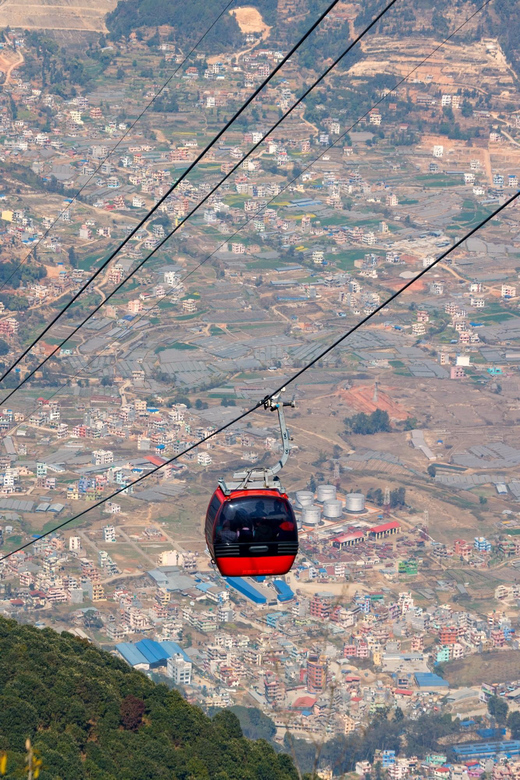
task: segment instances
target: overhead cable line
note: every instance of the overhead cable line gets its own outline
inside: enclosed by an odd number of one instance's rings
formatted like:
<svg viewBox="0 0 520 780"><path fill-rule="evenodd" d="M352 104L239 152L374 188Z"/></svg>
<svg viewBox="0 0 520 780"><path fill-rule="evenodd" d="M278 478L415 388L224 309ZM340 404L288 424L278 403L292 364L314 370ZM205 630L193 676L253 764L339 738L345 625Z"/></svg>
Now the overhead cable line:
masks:
<svg viewBox="0 0 520 780"><path fill-rule="evenodd" d="M431 50L429 54L420 61L406 76L401 79L356 120L336 139L323 148L321 152L296 175L291 179L280 189L279 193L266 202L262 209L256 212L243 223L210 253L190 270L179 280L177 288L195 273L225 245L237 235L268 208L275 200L328 152L333 148L379 105L391 95L403 82L408 80L411 76L447 42L453 37L487 5L493 0L485 0L485 2L439 44ZM133 321L123 336L132 331L137 324L145 317L149 316L172 291L156 298L150 309L143 312ZM80 372L86 370L94 360L101 356L96 354L74 375L67 375L71 378L77 378ZM120 340L116 338L103 349L108 349ZM49 397L53 397L61 391L60 387Z"/></svg>
<svg viewBox="0 0 520 780"><path fill-rule="evenodd" d="M446 43L452 38L487 5L492 1L485 0L485 2L471 14L448 36L438 45L433 48L422 60L379 99L362 115L354 122L334 141L327 146L296 176L283 186L279 193L266 203L262 210L263 212L285 190L308 170L365 118L369 115L371 111L385 100L405 81L412 75ZM216 254L222 246L227 243L257 217L256 213L249 218L221 244L181 278L178 287L182 284ZM126 332L122 334L122 338L133 330L138 322L153 312L168 295L168 293L159 298L150 309L138 316ZM77 379L80 374L88 369L91 364L102 355L94 354L87 363L72 375L68 375L68 379ZM63 387L58 387L46 400L50 400L63 391ZM117 337L103 349L108 349L118 342Z"/></svg>
<svg viewBox="0 0 520 780"><path fill-rule="evenodd" d="M308 87L297 101L285 112L260 141L253 145L249 151L236 164L177 225L112 291L104 300L94 308L90 314L61 341L54 348L36 367L27 374L17 387L13 389L1 400L0 404L4 403L56 354L56 352L86 324L137 272L199 209L243 163L264 141L301 103L308 95L333 69L370 30L398 0L391 0L385 7L328 68ZM80 290L54 318L50 323L3 374L0 378L0 382L4 380L70 307L106 266L111 259L122 249L138 228L135 228L132 232L110 256ZM339 0L335 0L329 8L285 58L286 62L290 55L308 36L319 22ZM177 182L149 213L148 217L153 213L183 178L184 174ZM224 131L221 131L206 149L205 152L212 146ZM204 151L188 169L186 174L205 153ZM278 69L275 69L264 83L268 82ZM243 108L235 116L239 116ZM248 105L251 99L244 105Z"/></svg>
<svg viewBox="0 0 520 780"><path fill-rule="evenodd" d="M517 200L520 195L520 189L460 239L451 247L444 252L427 267L417 274L355 325L337 339L275 390L270 392L266 397L260 400L252 407L193 444L127 485L122 487L38 537L38 541L61 529L118 496L164 468L241 421L257 410L264 407L266 401L276 396L336 348L390 304L420 279L495 217ZM32 539L0 558L0 562L33 545L37 539Z"/></svg>
<svg viewBox="0 0 520 780"><path fill-rule="evenodd" d="M236 0L229 0L229 1L204 33L193 46L188 53L150 100L145 106L134 121L118 140L116 144L102 160L86 181L75 194L71 201L57 216L25 257L16 266L8 278L4 280L0 286L0 292L10 282L13 277L37 249L40 244L50 233L59 221L67 209L75 202L97 174L105 162L111 157L157 99L164 91L178 72L186 63L193 53L235 1Z"/></svg>
<svg viewBox="0 0 520 780"><path fill-rule="evenodd" d="M1 383L65 313L143 226L213 147L225 133L242 114L264 88L274 77L340 1L334 0L271 72L197 157L185 170L176 181L154 205L118 246L99 267L71 299L56 315L33 342L28 346L8 369L0 377ZM391 1L347 51L362 37L397 0ZM207 199L208 195L177 227L173 232L179 228L197 209ZM100 307L99 306L81 323L80 327L96 313ZM34 374L33 370L18 387L22 386L26 380ZM67 339L66 339L52 352L49 357L53 355ZM139 269L145 263L140 263L133 273ZM2 403L19 388L15 388ZM235 167L231 173L242 163L246 156ZM68 338L78 331L77 327ZM230 174L222 179L220 183L226 180ZM39 370L45 361L35 370ZM120 288L118 286L111 295ZM256 144L251 151L260 144Z"/></svg>

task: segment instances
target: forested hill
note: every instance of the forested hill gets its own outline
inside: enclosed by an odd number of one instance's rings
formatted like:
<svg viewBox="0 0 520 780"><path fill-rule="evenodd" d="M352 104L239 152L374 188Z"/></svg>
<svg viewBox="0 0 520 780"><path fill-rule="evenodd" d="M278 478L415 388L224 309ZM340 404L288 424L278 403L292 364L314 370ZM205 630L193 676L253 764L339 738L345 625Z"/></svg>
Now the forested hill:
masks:
<svg viewBox="0 0 520 780"><path fill-rule="evenodd" d="M172 27L172 36L184 48L187 43L197 40L213 22L219 11L225 6L225 0L218 4L210 3L205 0L190 0L189 4L182 0L120 0L115 9L105 19L111 38L116 39L122 36L127 36L141 28L154 28L161 25L168 25ZM205 39L203 51L220 50L240 45L243 41L237 21L233 15L225 13ZM267 1L266 6L272 5L271 0Z"/></svg>
<svg viewBox="0 0 520 780"><path fill-rule="evenodd" d="M298 776L289 756L277 753L264 741L254 742L243 738L237 717L228 711L221 711L211 719L164 685L157 685L116 658L71 635L59 635L50 629L40 630L0 618L0 751L8 751L7 778L19 777L25 758L24 743L28 737L44 763L39 780L163 780L295 780Z"/></svg>
<svg viewBox="0 0 520 780"><path fill-rule="evenodd" d="M224 8L227 0L219 0L218 4L204 0L191 0L187 3L182 0L119 0L118 5L105 19L111 38L116 39L122 36L127 36L141 28L155 28L162 25L172 26L172 37L184 48L187 42L191 43L198 39L211 25L220 11ZM243 37L234 15L226 12L204 39L203 51L219 51L243 45ZM277 21L277 0L248 0L247 5L258 8L265 23L272 27Z"/></svg>

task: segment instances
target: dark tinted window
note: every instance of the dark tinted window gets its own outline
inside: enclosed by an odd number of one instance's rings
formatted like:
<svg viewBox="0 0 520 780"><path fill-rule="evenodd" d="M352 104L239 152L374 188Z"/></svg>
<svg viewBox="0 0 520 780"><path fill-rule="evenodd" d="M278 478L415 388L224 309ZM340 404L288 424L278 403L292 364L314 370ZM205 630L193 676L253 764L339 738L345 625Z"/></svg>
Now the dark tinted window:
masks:
<svg viewBox="0 0 520 780"><path fill-rule="evenodd" d="M233 499L224 504L219 519L216 535L216 543L296 541L297 537L296 524L293 511L287 500L270 496L263 498L256 496Z"/></svg>
<svg viewBox="0 0 520 780"><path fill-rule="evenodd" d="M207 510L206 523L205 527L207 536L211 536L213 532L213 526L215 518L221 503L217 496L214 495Z"/></svg>
<svg viewBox="0 0 520 780"><path fill-rule="evenodd" d="M207 521L212 524L214 521L219 508L221 503L218 497L214 496L209 506L207 514Z"/></svg>

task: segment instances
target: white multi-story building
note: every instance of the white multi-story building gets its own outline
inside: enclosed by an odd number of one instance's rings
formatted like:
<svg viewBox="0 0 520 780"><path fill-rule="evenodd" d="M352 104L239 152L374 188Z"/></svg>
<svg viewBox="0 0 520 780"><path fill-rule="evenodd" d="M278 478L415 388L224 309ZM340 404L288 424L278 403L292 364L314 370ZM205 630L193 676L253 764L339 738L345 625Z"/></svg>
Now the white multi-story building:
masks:
<svg viewBox="0 0 520 780"><path fill-rule="evenodd" d="M69 550L72 551L80 551L81 549L81 538L77 536L73 536L69 538Z"/></svg>
<svg viewBox="0 0 520 780"><path fill-rule="evenodd" d="M164 283L169 286L176 287L178 283L178 276L176 271L171 270L164 272Z"/></svg>
<svg viewBox="0 0 520 780"><path fill-rule="evenodd" d="M108 543L116 543L116 537L115 528L112 526L104 526L103 531L104 541Z"/></svg>
<svg viewBox="0 0 520 780"><path fill-rule="evenodd" d="M92 455L95 465L108 465L114 462L113 452L108 450L97 450L93 451Z"/></svg>
<svg viewBox="0 0 520 780"><path fill-rule="evenodd" d="M112 502L108 501L105 505L104 511L109 514L117 514L121 512L121 507L119 504Z"/></svg>
<svg viewBox="0 0 520 780"><path fill-rule="evenodd" d="M167 659L167 674L172 680L174 684L181 685L188 685L191 683L192 663L187 661L181 655L175 655Z"/></svg>

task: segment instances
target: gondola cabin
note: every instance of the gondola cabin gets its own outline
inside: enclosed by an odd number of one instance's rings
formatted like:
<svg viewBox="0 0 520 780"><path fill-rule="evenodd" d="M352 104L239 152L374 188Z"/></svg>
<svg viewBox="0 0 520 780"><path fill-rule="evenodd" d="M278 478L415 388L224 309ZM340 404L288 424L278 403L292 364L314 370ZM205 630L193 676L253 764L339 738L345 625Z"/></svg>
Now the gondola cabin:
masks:
<svg viewBox="0 0 520 780"><path fill-rule="evenodd" d="M282 489L259 487L249 482L244 490L241 483L227 485L221 481L211 500L207 511L205 529L206 541L211 557L223 576L283 575L289 571L298 551L298 540L295 516L287 496Z"/></svg>

